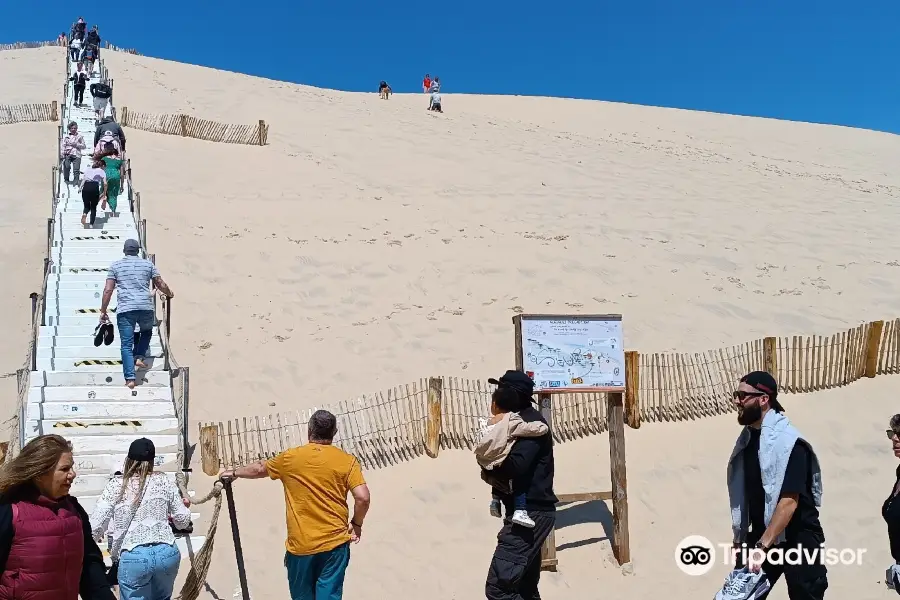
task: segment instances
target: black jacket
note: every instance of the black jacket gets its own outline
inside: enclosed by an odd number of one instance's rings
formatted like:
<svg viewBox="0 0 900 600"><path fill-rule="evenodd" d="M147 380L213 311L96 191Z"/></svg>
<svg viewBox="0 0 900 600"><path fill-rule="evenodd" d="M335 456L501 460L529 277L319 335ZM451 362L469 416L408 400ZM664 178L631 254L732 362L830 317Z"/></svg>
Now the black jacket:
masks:
<svg viewBox="0 0 900 600"><path fill-rule="evenodd" d="M548 433L540 437L519 438L513 445L506 459L490 471L482 470L486 481L491 478L514 480L514 487L520 487L526 490L526 502L528 511L555 511L557 499L553 489L553 484L555 471L552 435ZM546 423L539 411L532 406L518 413L525 422L541 421ZM500 492L500 496L505 506L507 514L511 514L513 507L512 494Z"/></svg>
<svg viewBox="0 0 900 600"><path fill-rule="evenodd" d="M73 81L76 87L85 87L88 80L88 74L85 70L80 72L77 72L70 77L70 80Z"/></svg>
<svg viewBox="0 0 900 600"><path fill-rule="evenodd" d="M99 35L96 31L92 30L87 33L87 43L92 45L99 46L101 39Z"/></svg>
<svg viewBox="0 0 900 600"><path fill-rule="evenodd" d="M68 496L82 521L84 540L84 557L81 576L79 594L83 600L116 600L106 578L106 568L101 550L93 539L89 517L75 497ZM12 509L11 504L3 503L0 506L0 573L4 570L12 546L14 534Z"/></svg>
<svg viewBox="0 0 900 600"><path fill-rule="evenodd" d="M118 137L123 151L125 150L126 139L123 129L110 117L105 117L100 122L95 132L94 142L93 144L95 147L104 133L109 132Z"/></svg>
<svg viewBox="0 0 900 600"><path fill-rule="evenodd" d="M90 90L92 96L103 99L107 99L111 98L112 94L112 88L106 83L99 82L91 85Z"/></svg>

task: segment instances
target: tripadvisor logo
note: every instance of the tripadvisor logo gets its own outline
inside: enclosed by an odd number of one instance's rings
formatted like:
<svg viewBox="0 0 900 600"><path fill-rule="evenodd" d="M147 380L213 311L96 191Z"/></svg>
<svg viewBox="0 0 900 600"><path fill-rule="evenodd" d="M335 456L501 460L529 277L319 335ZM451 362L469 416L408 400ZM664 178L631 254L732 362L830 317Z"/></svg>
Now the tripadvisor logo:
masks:
<svg viewBox="0 0 900 600"><path fill-rule="evenodd" d="M710 571L716 563L717 546L722 559L722 564L734 567L738 564L744 565L750 562L759 563L765 560L768 564L775 565L823 564L828 566L841 565L862 565L863 559L866 549L811 547L794 546L773 548L767 551L744 544L735 549L732 543L720 543L715 545L704 536L692 535L683 539L676 545L675 552L676 564L683 573L693 576L704 575Z"/></svg>

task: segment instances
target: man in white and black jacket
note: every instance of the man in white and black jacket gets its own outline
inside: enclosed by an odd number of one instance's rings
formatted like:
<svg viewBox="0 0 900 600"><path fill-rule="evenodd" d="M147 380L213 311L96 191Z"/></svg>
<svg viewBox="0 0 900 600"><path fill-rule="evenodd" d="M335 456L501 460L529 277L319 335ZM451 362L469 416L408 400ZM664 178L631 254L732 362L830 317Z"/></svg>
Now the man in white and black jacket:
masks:
<svg viewBox="0 0 900 600"><path fill-rule="evenodd" d="M490 471L482 470L482 478L489 483L492 478L513 481L512 489L526 491L526 510L535 523L534 529L515 524L507 517L501 530L486 580L486 599L491 600L539 599L538 587L541 571L541 547L555 526L557 498L553 489L555 471L552 436L549 432L543 436L518 438L504 461ZM508 370L499 380L489 378L489 382L498 386L493 395L503 395L518 399L518 413L525 422L541 421L546 423L539 411L532 405L534 381L521 371ZM501 494L500 498L504 505L504 515L513 515L513 494Z"/></svg>

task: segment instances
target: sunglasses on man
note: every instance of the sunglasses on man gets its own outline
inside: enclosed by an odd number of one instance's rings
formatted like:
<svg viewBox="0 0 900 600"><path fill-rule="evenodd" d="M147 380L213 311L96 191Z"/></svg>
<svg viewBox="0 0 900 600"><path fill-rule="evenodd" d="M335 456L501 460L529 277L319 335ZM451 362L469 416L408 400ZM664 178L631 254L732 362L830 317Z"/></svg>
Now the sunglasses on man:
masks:
<svg viewBox="0 0 900 600"><path fill-rule="evenodd" d="M740 390L733 391L733 399L738 400L742 402L748 398L757 397L767 395L766 392L748 392Z"/></svg>

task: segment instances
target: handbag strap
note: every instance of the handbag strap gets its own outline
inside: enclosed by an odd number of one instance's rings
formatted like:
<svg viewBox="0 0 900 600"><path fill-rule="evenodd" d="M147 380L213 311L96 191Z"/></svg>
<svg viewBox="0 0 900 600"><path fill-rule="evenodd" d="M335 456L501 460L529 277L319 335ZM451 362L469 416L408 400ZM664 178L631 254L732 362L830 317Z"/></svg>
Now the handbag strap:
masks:
<svg viewBox="0 0 900 600"><path fill-rule="evenodd" d="M132 503L135 507L130 515L123 531L118 540L119 541L113 540L113 546L110 550L110 555L112 560L117 560L126 536L133 520L133 519L140 507L149 485L149 476L147 477L140 497L136 503ZM123 475L123 487L127 484Z"/></svg>

